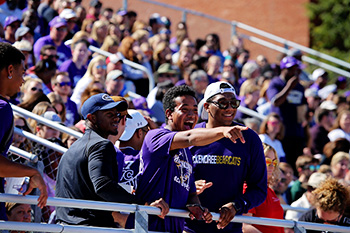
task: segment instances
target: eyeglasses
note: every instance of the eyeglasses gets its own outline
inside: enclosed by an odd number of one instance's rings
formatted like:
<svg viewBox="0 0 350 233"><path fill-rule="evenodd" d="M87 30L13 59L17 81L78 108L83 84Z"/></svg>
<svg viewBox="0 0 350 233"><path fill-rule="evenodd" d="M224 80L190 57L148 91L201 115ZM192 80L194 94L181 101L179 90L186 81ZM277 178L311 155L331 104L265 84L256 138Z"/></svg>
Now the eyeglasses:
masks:
<svg viewBox="0 0 350 233"><path fill-rule="evenodd" d="M57 83L60 87L67 86L71 86L71 82L59 82L61 83Z"/></svg>
<svg viewBox="0 0 350 233"><path fill-rule="evenodd" d="M38 87L33 87L32 86L31 91L36 91L43 92L43 89L37 88Z"/></svg>
<svg viewBox="0 0 350 233"><path fill-rule="evenodd" d="M97 65L96 68L99 69L106 69L108 67L105 65Z"/></svg>
<svg viewBox="0 0 350 233"><path fill-rule="evenodd" d="M227 100L217 101L219 102L210 100L206 102L211 103L212 103L216 105L219 109L228 109L229 105L230 106L234 109L237 109L240 105L240 100L236 100L226 101Z"/></svg>
<svg viewBox="0 0 350 233"><path fill-rule="evenodd" d="M272 163L273 167L276 167L278 162L276 161L278 160L273 160L269 158L265 158L267 167L271 165Z"/></svg>

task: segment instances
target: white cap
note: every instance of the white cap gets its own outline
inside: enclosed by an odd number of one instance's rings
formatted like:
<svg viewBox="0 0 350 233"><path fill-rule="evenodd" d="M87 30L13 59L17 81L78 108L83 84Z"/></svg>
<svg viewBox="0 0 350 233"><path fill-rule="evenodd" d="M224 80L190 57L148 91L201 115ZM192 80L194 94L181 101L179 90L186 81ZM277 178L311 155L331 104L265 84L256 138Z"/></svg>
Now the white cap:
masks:
<svg viewBox="0 0 350 233"><path fill-rule="evenodd" d="M318 172L314 173L310 176L310 177L308 181L308 186L310 186L314 188L317 188L325 179L326 181L327 176L326 174Z"/></svg>
<svg viewBox="0 0 350 233"><path fill-rule="evenodd" d="M220 82L215 82L207 86L204 96L204 98L200 101L199 105L203 106L206 101L207 103L207 100L215 95L219 94L228 93L232 93L236 96L237 96L234 88L230 83L223 81L218 81ZM202 109L201 116L202 120L206 120L208 119L208 115L206 111L204 110L204 106Z"/></svg>
<svg viewBox="0 0 350 233"><path fill-rule="evenodd" d="M12 45L16 48L21 51L25 51L28 52L32 51L32 46L30 42L26 40L20 40L22 41L17 41Z"/></svg>
<svg viewBox="0 0 350 233"><path fill-rule="evenodd" d="M59 123L62 123L61 119L59 115L52 111L48 111L43 114L41 116L51 121Z"/></svg>
<svg viewBox="0 0 350 233"><path fill-rule="evenodd" d="M323 69L321 68L317 68L319 69L314 70L312 74L312 80L315 81L316 81L317 78L325 74L327 72Z"/></svg>
<svg viewBox="0 0 350 233"><path fill-rule="evenodd" d="M309 88L305 90L305 97L318 97L318 93L317 89L313 88Z"/></svg>
<svg viewBox="0 0 350 233"><path fill-rule="evenodd" d="M126 123L125 129L119 140L123 141L127 141L131 139L137 129L145 127L148 123L142 114L136 110L130 109L129 111L128 109L128 114L133 118L127 120Z"/></svg>
<svg viewBox="0 0 350 233"><path fill-rule="evenodd" d="M71 19L72 18L76 18L77 16L75 12L73 11L75 10L69 9L66 9L62 10L62 11L59 16L62 18L66 19L67 20Z"/></svg>
<svg viewBox="0 0 350 233"><path fill-rule="evenodd" d="M109 80L114 80L121 76L123 76L123 72L119 70L114 70L110 71L107 75L106 81Z"/></svg>
<svg viewBox="0 0 350 233"><path fill-rule="evenodd" d="M337 109L337 105L332 101L330 100L325 100L327 101L323 101L320 105L321 110L322 109L326 109L327 110L332 111Z"/></svg>

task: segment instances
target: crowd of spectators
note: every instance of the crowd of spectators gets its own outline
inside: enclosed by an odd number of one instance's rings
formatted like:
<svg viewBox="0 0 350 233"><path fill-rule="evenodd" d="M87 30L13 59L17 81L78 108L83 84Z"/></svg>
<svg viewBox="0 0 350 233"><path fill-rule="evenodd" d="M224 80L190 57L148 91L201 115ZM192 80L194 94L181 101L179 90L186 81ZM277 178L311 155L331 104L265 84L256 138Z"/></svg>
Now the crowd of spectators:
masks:
<svg viewBox="0 0 350 233"><path fill-rule="evenodd" d="M167 109L163 109L163 97L171 87L185 85L192 87L198 106L199 122L212 118L212 127L229 126L233 123L226 124L209 106L210 102L220 109L238 109L234 117L235 121L254 130L266 147L271 146L272 155L265 154L268 176L269 198L274 201L279 200L275 208L280 212L280 204L316 209L301 216L289 210L286 215L279 213L278 218L319 222L350 226L349 208L343 208L338 204L349 200L350 172L350 95L348 78L340 76L332 83L326 70L319 68L308 74L301 59L301 50L293 49L289 55L281 54L277 62L269 62L265 53L253 58L241 37L233 36L229 45L223 49L218 34L209 32L205 38L195 38L185 22L179 22L171 32L172 20L157 13L151 15L148 22L138 19L138 13L131 10L105 8L99 0L91 0L87 8L83 7L80 0L6 0L0 7L0 41L10 43L24 54L25 77L20 92L10 98L10 102L36 114L84 133L85 126L81 116L81 108L86 100L93 95L105 93L113 97L120 96L127 101L133 117L142 119L140 125L126 124L125 133L116 143L125 154L125 165L135 160L133 156L138 154L148 130L164 127L167 123ZM43 176L50 196L54 196L57 172L61 156L36 143L30 144L27 139L15 134L12 145L33 153L39 153L44 165ZM15 126L69 149L76 139L30 119L15 115ZM205 97L208 85L222 81L234 88L234 99L224 103ZM124 63L123 58L137 63L153 74L156 85L152 90L148 90L149 82L147 73ZM343 200L333 200L338 207L329 207L324 193L340 189L337 197ZM206 193L198 196L210 211L212 197L209 184ZM136 184L136 177L125 177L131 166L126 166L121 184ZM195 177L200 180L205 178L208 182L219 178L210 179L206 170L201 178L201 166L197 165ZM8 203L8 216L11 220L15 209L28 206ZM237 106L242 106L263 116L262 120L241 111ZM245 225L245 233L259 229L256 225ZM89 49L90 45L111 55L107 56ZM182 130L175 127L172 131L182 131L195 127L186 123ZM250 215L259 216L259 207L249 210ZM47 222L54 209L50 207L43 220ZM249 177L243 176L239 183L247 185ZM23 220L12 221L27 221L29 213L25 210ZM196 146L190 150L196 159ZM259 228L263 232L271 232L265 227ZM200 128L211 128L203 122ZM253 186L248 184L248 195ZM135 145L130 152L129 145Z"/></svg>

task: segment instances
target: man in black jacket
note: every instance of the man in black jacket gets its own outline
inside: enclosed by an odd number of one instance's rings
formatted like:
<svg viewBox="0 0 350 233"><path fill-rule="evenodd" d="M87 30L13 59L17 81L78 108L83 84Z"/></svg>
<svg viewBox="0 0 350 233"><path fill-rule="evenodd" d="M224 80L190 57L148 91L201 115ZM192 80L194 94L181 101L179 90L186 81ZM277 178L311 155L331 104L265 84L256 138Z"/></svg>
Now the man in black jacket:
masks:
<svg viewBox="0 0 350 233"><path fill-rule="evenodd" d="M114 102L110 96L102 93L90 97L83 105L81 111L83 117L86 121L87 128L83 137L76 141L62 157L58 168L58 172L56 188L56 196L66 198L129 203L137 203L135 196L131 195L118 185L119 178L118 171L117 153L112 142L107 139L108 135L118 135L118 124L124 116L121 116L120 111L125 111L128 107L125 101ZM62 207L57 207L57 219L60 223L76 225L86 225L104 227L115 227L114 219L109 211L82 209ZM162 211L160 217L164 217L168 210L167 204L163 200L158 200L150 205L159 207Z"/></svg>

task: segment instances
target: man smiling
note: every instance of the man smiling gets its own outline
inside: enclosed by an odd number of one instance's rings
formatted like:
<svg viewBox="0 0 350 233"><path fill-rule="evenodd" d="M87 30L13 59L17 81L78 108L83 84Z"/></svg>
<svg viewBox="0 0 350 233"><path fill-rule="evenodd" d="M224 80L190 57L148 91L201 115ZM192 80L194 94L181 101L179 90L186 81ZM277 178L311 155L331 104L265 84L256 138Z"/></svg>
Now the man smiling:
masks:
<svg viewBox="0 0 350 233"><path fill-rule="evenodd" d="M166 118L166 127L149 131L146 136L140 154L140 175L136 195L142 200L146 202L151 202L162 197L168 203L170 208L185 209L187 204L200 204L196 191L193 174L193 164L191 154L188 147L194 145L199 146L209 144L224 137L230 138L233 142L238 139L244 142L241 131L247 129L241 126L229 127L218 127L214 129L193 129L198 120L198 116L197 112L198 108L195 93L190 87L183 85L170 88L166 93L164 97L163 102ZM165 217L165 219L155 219L150 215L150 226L148 230L172 232L182 232L184 225L184 219L176 217ZM212 217L207 209L203 209L203 216L201 219L208 223L211 222Z"/></svg>
<svg viewBox="0 0 350 233"><path fill-rule="evenodd" d="M123 118L120 112L126 110L128 106L125 101L121 101L115 102L109 95L101 93L93 96L84 102L81 111L83 117L86 121L87 128L84 135L74 143L62 157L58 169L56 189L56 196L59 197L100 201L136 203L136 197L126 192L122 187L118 185L118 165L116 151L111 141L106 138L110 135L117 135L119 123ZM85 225L105 227L116 227L111 212L106 211L58 207L57 210L57 219L60 223L76 225ZM160 200L156 200L150 205L161 208L162 211L160 217L164 217L168 210L167 204Z"/></svg>
<svg viewBox="0 0 350 233"><path fill-rule="evenodd" d="M193 155L195 178L200 201L212 211L220 213L219 221L216 223L205 224L199 221L186 221L186 232L242 232L242 227L241 223L229 223L235 215L245 213L250 209L260 204L266 199L267 189L267 185L265 158L263 151L262 144L257 134L252 130L239 125L233 121L240 103L236 98L236 94L232 85L226 82L217 82L209 85L206 90L204 96L204 110L201 115L202 119L208 119L208 122L203 122L195 126L198 129L215 130L223 126L238 127L246 129L241 132L245 140L238 140L233 142L226 138L222 138L210 144L201 146L195 145L190 149ZM246 181L247 187L243 195L243 186Z"/></svg>

